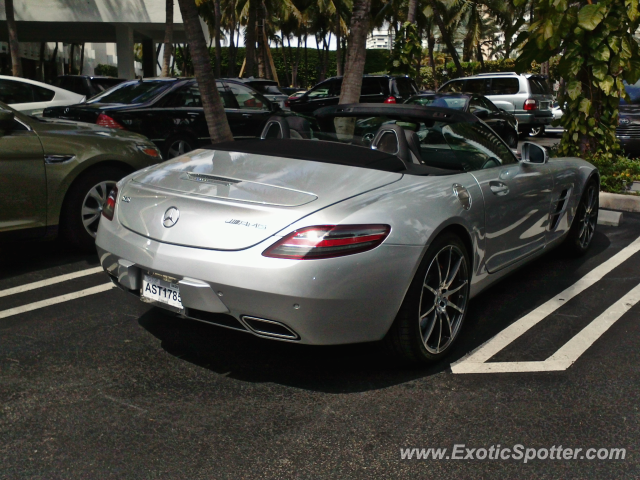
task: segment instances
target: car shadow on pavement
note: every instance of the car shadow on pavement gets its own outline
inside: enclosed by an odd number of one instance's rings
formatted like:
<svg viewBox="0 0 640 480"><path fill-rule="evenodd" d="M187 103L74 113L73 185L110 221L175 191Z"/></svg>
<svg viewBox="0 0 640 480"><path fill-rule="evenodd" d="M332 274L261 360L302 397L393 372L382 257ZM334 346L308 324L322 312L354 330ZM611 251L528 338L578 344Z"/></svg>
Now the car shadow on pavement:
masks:
<svg viewBox="0 0 640 480"><path fill-rule="evenodd" d="M330 393L360 392L379 389L448 371L450 363L460 358L486 341L551 296L574 283L585 273L581 266L606 250L611 242L604 234L597 232L588 256L580 258L567 258L562 250L554 250L476 297L471 303L461 337L449 355L442 361L430 366L405 366L387 355L381 343L374 343L334 346L312 346L262 339L249 334L176 317L158 308L153 308L139 318L139 324L161 341L162 348L171 355L193 364L236 379L251 382L271 382L308 390Z"/></svg>
<svg viewBox="0 0 640 480"><path fill-rule="evenodd" d="M84 252L60 238L52 241L40 241L34 240L5 243L0 243L0 280L6 279L34 272L62 267L80 262L86 263L87 268L100 265L97 252Z"/></svg>

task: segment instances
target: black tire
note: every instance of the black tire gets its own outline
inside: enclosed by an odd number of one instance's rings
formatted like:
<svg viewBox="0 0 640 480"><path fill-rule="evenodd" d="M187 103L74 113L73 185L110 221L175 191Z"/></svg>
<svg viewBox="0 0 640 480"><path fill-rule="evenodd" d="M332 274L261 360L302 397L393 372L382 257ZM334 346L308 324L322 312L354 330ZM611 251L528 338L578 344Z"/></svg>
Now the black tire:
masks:
<svg viewBox="0 0 640 480"><path fill-rule="evenodd" d="M192 151L196 148L196 141L188 135L179 134L169 138L165 141L165 145L162 152L164 160L168 160Z"/></svg>
<svg viewBox="0 0 640 480"><path fill-rule="evenodd" d="M574 256L582 256L587 252L590 246L597 227L597 221L599 206L599 182L594 178L587 183L585 189L578 205L577 211L564 244L565 250L570 254Z"/></svg>
<svg viewBox="0 0 640 480"><path fill-rule="evenodd" d="M513 149L517 148L518 142L518 135L517 131L513 130L512 130L505 132L504 137L503 139L508 146Z"/></svg>
<svg viewBox="0 0 640 480"><path fill-rule="evenodd" d="M469 290L472 268L467 250L460 238L452 233L444 233L435 240L428 249L409 288L393 324L384 340L385 345L392 354L405 362L416 363L430 363L439 360L449 352L459 334L468 310ZM448 281L449 285L441 289ZM436 342L436 330L439 336Z"/></svg>
<svg viewBox="0 0 640 480"><path fill-rule="evenodd" d="M86 251L95 251L95 235L101 215L103 198L105 200L113 186L128 173L125 169L109 166L94 168L80 175L71 186L64 201L61 213L60 222L61 233L64 238L79 248Z"/></svg>

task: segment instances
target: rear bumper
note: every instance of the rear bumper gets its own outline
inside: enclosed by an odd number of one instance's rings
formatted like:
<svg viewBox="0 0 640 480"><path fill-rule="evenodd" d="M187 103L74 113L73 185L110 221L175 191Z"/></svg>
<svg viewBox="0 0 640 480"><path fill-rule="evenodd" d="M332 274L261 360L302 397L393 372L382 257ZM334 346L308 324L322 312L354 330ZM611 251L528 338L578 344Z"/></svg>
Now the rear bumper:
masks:
<svg viewBox="0 0 640 480"><path fill-rule="evenodd" d="M550 125L553 120L553 116L551 111L542 115L536 115L532 113L516 113L515 116L520 126L529 126Z"/></svg>
<svg viewBox="0 0 640 480"><path fill-rule="evenodd" d="M241 328L262 337L269 336L251 330L245 317L252 317L277 322L294 332L297 338L274 338L307 344L326 345L375 341L383 338L395 318L422 252L423 247L383 245L371 251L339 258L307 261L295 261L263 257L260 253L275 240L271 238L260 244L242 251L215 251L166 244L147 239L103 218L96 242L101 263L116 285L139 297L140 275L147 271L173 277L180 282L184 309L174 313L216 324L215 314L234 318ZM214 315L213 320L202 318L203 312Z"/></svg>

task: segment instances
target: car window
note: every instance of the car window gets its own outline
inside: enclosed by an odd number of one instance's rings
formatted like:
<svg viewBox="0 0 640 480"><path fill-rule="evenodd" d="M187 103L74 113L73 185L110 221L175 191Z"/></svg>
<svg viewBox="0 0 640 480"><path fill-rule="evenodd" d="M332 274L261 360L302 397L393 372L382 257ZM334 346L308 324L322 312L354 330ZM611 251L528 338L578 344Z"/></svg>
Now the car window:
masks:
<svg viewBox="0 0 640 480"><path fill-rule="evenodd" d="M451 93L449 92L459 93L465 91L465 86L466 80L454 80L447 83L440 88L438 92Z"/></svg>
<svg viewBox="0 0 640 480"><path fill-rule="evenodd" d="M379 79L375 78L364 78L361 89L361 95L379 95L383 94L382 86L381 85Z"/></svg>
<svg viewBox="0 0 640 480"><path fill-rule="evenodd" d="M150 80L146 81L134 81L121 83L113 88L93 97L87 102L88 104L99 103L134 104L143 103L152 99L173 86L175 82L162 80Z"/></svg>
<svg viewBox="0 0 640 480"><path fill-rule="evenodd" d="M109 89L118 84L123 83L124 80L115 78L111 79L97 79L95 78L91 80L91 84L97 92L101 92Z"/></svg>
<svg viewBox="0 0 640 480"><path fill-rule="evenodd" d="M260 94L242 85L231 83L227 83L227 86L235 98L235 99L240 109L264 110L269 109L268 100Z"/></svg>
<svg viewBox="0 0 640 480"><path fill-rule="evenodd" d="M465 87L465 91L470 93L485 94L485 85L488 80L481 78L477 79L470 79L466 81Z"/></svg>
<svg viewBox="0 0 640 480"><path fill-rule="evenodd" d="M35 85L31 85L34 93L34 101L39 102L45 102L50 101L54 98L55 94L53 90Z"/></svg>
<svg viewBox="0 0 640 480"><path fill-rule="evenodd" d="M29 84L21 82L9 80L0 80L0 101L9 104L18 104L34 102L34 91Z"/></svg>
<svg viewBox="0 0 640 480"><path fill-rule="evenodd" d="M500 77L491 79L491 87L490 94L495 95L508 95L517 94L520 88L518 78Z"/></svg>
<svg viewBox="0 0 640 480"><path fill-rule="evenodd" d="M170 108L202 108L202 103L201 96L198 85L194 83L183 87L172 93L163 107ZM235 108L235 102L230 91L226 90L221 82L217 82L216 84L224 108Z"/></svg>
<svg viewBox="0 0 640 480"><path fill-rule="evenodd" d="M315 99L326 98L330 96L331 86L331 82L324 82L312 88L307 94L309 99Z"/></svg>
<svg viewBox="0 0 640 480"><path fill-rule="evenodd" d="M492 112L497 112L499 111L498 107L485 97L479 97L480 104L489 111Z"/></svg>
<svg viewBox="0 0 640 480"><path fill-rule="evenodd" d="M396 78L396 86L399 94L403 97L408 97L415 94L419 92L418 91L413 84L412 80L409 78Z"/></svg>
<svg viewBox="0 0 640 480"><path fill-rule="evenodd" d="M532 77L528 78L532 94L549 94L551 93L548 85L545 79L538 77Z"/></svg>
<svg viewBox="0 0 640 480"><path fill-rule="evenodd" d="M450 108L460 111L464 111L467 101L467 97L428 95L422 96L413 96L404 103L428 106Z"/></svg>
<svg viewBox="0 0 640 480"><path fill-rule="evenodd" d="M490 129L480 122L473 123L457 123L445 125L442 129L443 136L462 164L465 171L469 171L509 164L516 163L516 159L510 150Z"/></svg>

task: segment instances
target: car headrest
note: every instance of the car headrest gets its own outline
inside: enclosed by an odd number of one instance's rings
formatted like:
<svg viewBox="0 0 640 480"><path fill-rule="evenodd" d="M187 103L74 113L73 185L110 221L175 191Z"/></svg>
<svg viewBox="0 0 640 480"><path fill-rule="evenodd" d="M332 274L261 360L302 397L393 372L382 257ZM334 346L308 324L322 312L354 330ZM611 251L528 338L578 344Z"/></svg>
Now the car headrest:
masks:
<svg viewBox="0 0 640 480"><path fill-rule="evenodd" d="M371 149L378 150L390 154L395 155L407 164L414 163L412 157L406 137L403 128L395 124L387 124L381 126L377 131L371 143Z"/></svg>
<svg viewBox="0 0 640 480"><path fill-rule="evenodd" d="M282 138L286 139L290 138L297 139L311 139L311 125L309 121L302 117L296 116L289 116L285 117L276 115L269 118L263 129L260 139L276 138L280 139Z"/></svg>
<svg viewBox="0 0 640 480"><path fill-rule="evenodd" d="M412 163L419 164L423 163L421 155L420 145L420 141L418 136L416 132L412 130L406 129L404 131L405 135L412 158Z"/></svg>
<svg viewBox="0 0 640 480"><path fill-rule="evenodd" d="M287 139L291 138L291 134L289 125L285 118L280 116L271 116L267 121L260 136L261 139Z"/></svg>

